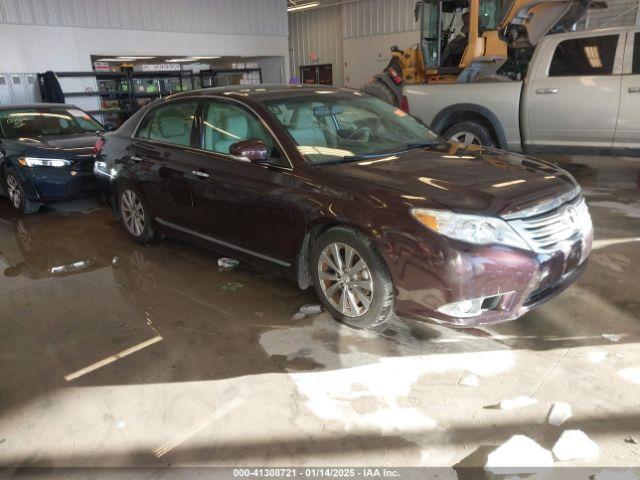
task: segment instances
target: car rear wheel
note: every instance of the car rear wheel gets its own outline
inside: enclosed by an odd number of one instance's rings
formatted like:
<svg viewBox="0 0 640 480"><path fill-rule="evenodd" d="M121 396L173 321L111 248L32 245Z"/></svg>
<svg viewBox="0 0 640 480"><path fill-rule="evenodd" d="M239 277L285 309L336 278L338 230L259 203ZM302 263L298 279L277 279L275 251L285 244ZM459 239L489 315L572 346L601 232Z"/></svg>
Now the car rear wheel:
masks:
<svg viewBox="0 0 640 480"><path fill-rule="evenodd" d="M5 187L12 207L21 213L26 215L33 214L39 211L41 206L38 202L34 202L28 199L24 189L14 170L12 169L8 169L5 176Z"/></svg>
<svg viewBox="0 0 640 480"><path fill-rule="evenodd" d="M339 321L358 328L369 328L383 324L393 316L393 285L387 268L383 260L369 239L355 230L343 227L336 227L329 230L317 240L314 246L311 257L311 270L316 291L324 307Z"/></svg>
<svg viewBox="0 0 640 480"><path fill-rule="evenodd" d="M121 219L124 226L128 234L137 242L141 244L145 244L151 242L155 237L155 233L152 228L152 220L146 204L141 194L133 187L129 185L125 185L119 192L118 201Z"/></svg>
<svg viewBox="0 0 640 480"><path fill-rule="evenodd" d="M444 132L443 137L466 145L480 145L488 147L495 147L496 143L493 138L489 130L482 124L472 121L466 121L455 124Z"/></svg>

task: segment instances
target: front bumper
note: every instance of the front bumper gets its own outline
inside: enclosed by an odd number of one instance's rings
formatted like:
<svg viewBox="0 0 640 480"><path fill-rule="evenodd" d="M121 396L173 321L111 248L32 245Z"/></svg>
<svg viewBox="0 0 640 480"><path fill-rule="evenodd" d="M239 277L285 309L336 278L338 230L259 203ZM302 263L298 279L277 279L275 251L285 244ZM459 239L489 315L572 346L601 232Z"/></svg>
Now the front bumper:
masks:
<svg viewBox="0 0 640 480"><path fill-rule="evenodd" d="M436 246L433 241L418 240L419 244L414 246L412 257L406 257L402 251L408 251L407 238L417 240L417 236L404 237L405 247L389 256L389 250L385 255L387 262L396 263L390 268L396 289L396 312L400 315L461 327L483 325L504 322L517 318L533 308L549 300L573 283L585 269L592 244L593 230L589 229L566 242L555 251L543 254L502 246L475 246L451 240L440 239ZM439 311L442 306L461 301L485 297L491 298L490 307L473 316L459 317L448 315Z"/></svg>
<svg viewBox="0 0 640 480"><path fill-rule="evenodd" d="M30 184L31 188L27 188L27 194L31 200L42 202L70 199L94 195L97 189L94 173L93 174L92 164L90 169L77 167L69 168L37 167L33 168L23 167L24 170L31 170L28 172L23 172L26 181L22 184Z"/></svg>

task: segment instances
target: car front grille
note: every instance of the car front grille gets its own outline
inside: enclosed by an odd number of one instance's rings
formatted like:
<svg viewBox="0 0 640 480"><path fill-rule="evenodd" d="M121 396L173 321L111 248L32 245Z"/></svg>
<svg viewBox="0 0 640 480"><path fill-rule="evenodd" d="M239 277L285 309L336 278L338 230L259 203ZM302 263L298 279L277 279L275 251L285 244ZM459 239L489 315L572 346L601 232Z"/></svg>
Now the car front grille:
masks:
<svg viewBox="0 0 640 480"><path fill-rule="evenodd" d="M591 220L586 203L582 195L577 194L574 198L544 212L512 219L508 219L509 224L518 232L534 251L541 252L549 252L557 250L561 244L578 239L592 228Z"/></svg>

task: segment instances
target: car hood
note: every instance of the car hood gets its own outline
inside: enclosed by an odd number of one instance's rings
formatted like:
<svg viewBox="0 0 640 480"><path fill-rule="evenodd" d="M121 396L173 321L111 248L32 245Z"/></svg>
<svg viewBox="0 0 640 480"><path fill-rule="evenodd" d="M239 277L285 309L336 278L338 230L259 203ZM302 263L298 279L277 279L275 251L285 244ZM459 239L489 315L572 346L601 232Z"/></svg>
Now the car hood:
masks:
<svg viewBox="0 0 640 480"><path fill-rule="evenodd" d="M386 157L320 167L337 184L350 191L358 191L364 195L390 201L397 200L415 207L444 207L460 213L495 215L505 215L519 211L567 193L577 188L577 184L569 173L549 163L529 157L499 150L473 146L465 147L456 143L443 143L427 148L414 150Z"/></svg>
<svg viewBox="0 0 640 480"><path fill-rule="evenodd" d="M43 156L51 155L57 158L59 157L79 159L94 158L94 152L93 148L97 140L104 133L82 133L84 134L60 135L48 137L40 137L20 142L24 147L23 151L25 155Z"/></svg>

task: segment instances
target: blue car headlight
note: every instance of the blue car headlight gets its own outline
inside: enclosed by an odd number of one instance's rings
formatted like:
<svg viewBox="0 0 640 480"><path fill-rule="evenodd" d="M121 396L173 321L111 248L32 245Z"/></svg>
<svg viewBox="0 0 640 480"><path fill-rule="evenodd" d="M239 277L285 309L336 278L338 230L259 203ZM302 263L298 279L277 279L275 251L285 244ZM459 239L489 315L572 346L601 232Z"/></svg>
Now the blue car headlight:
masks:
<svg viewBox="0 0 640 480"><path fill-rule="evenodd" d="M21 166L36 167L67 167L71 165L71 161L64 159L45 158L37 157L19 157L18 162Z"/></svg>

